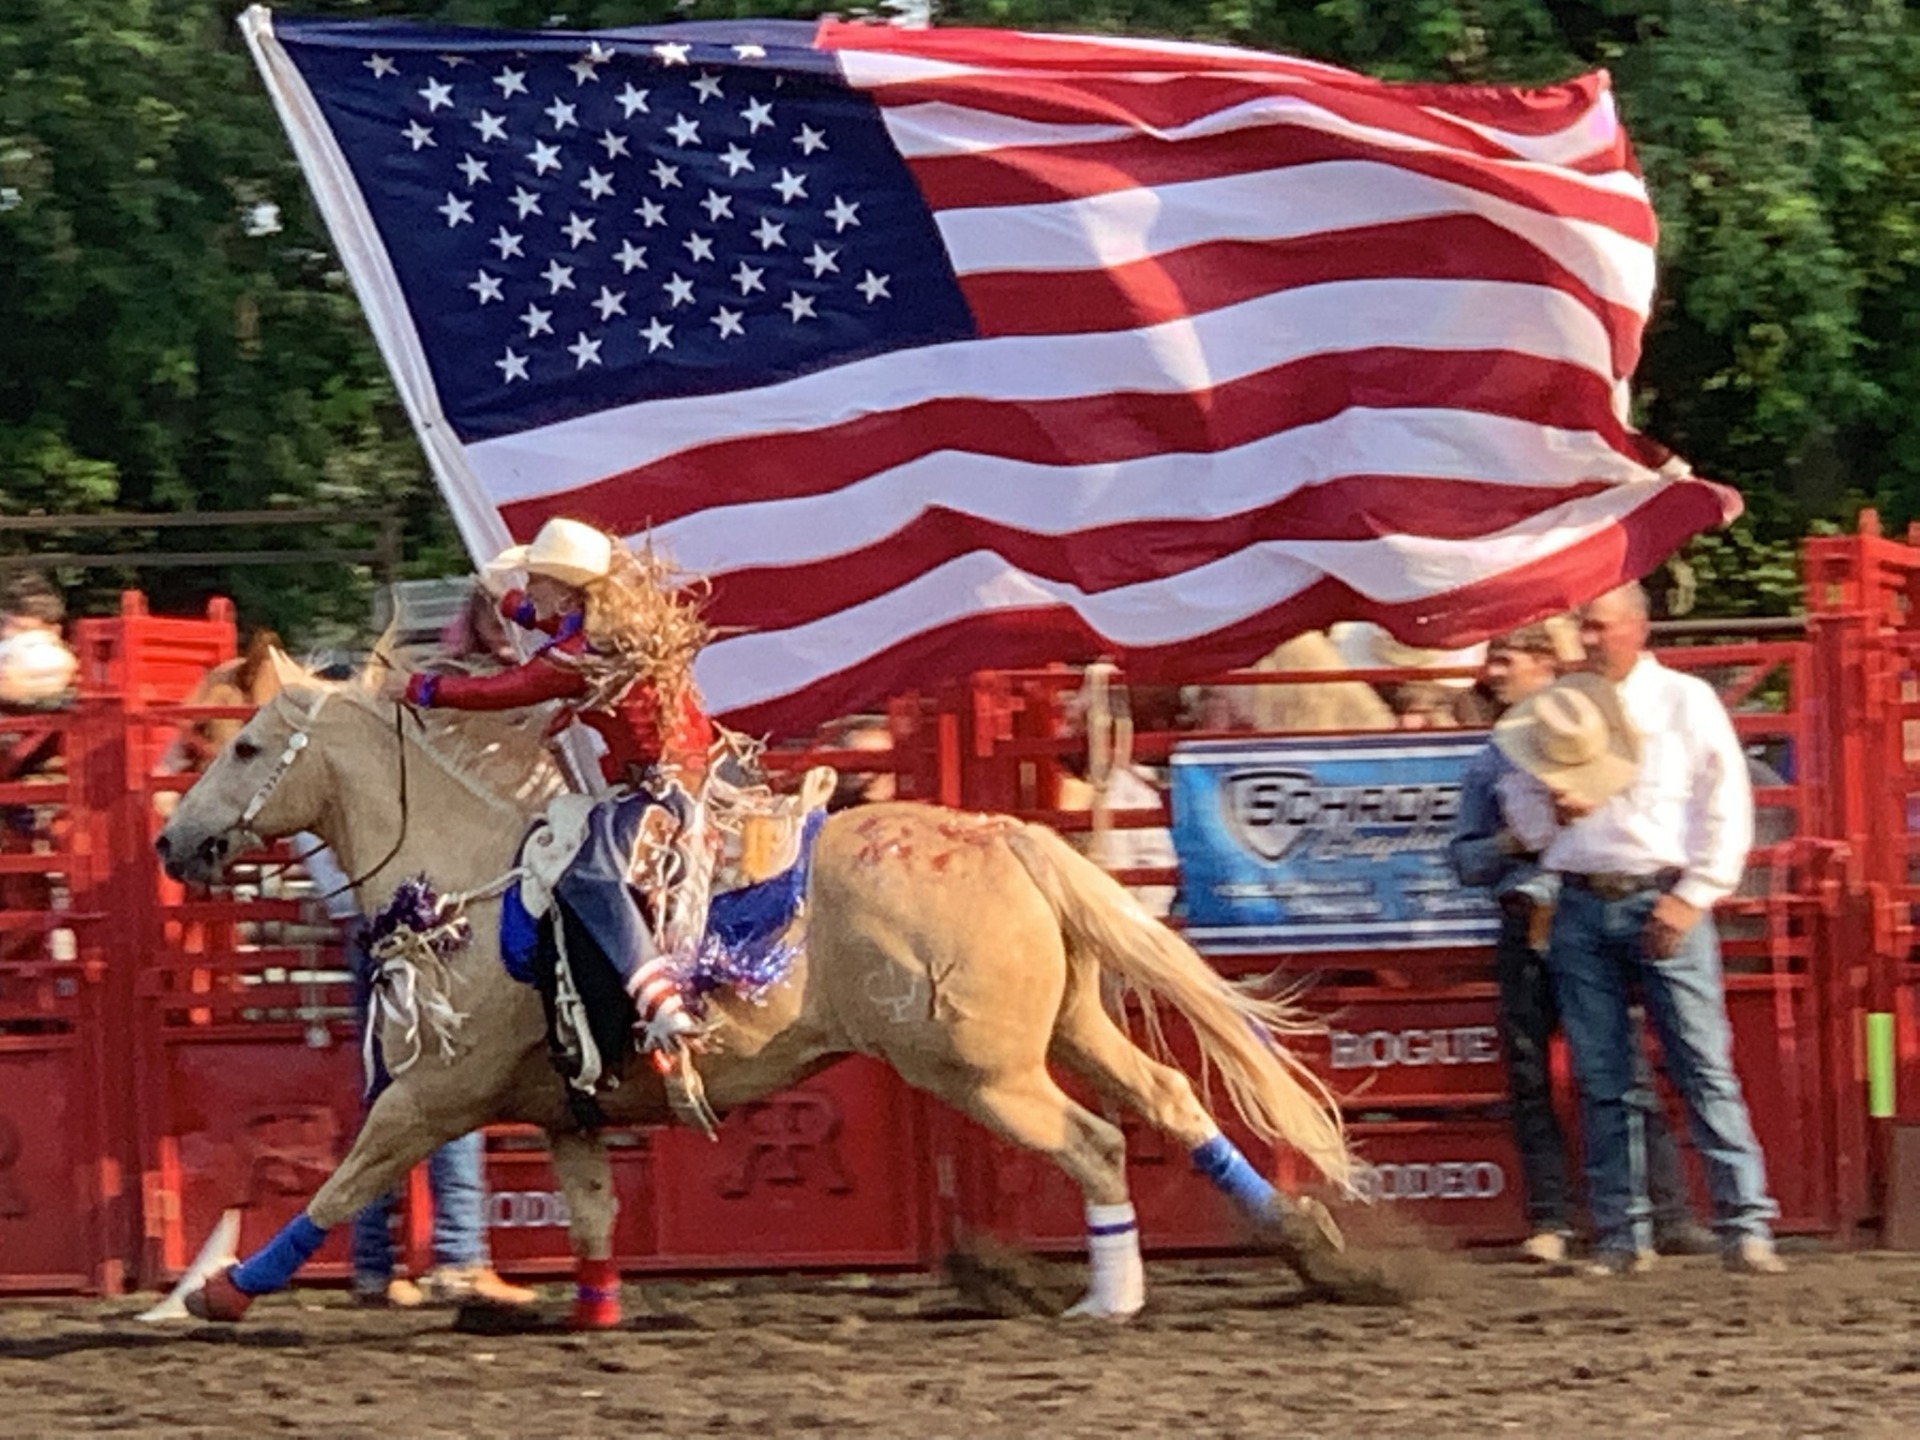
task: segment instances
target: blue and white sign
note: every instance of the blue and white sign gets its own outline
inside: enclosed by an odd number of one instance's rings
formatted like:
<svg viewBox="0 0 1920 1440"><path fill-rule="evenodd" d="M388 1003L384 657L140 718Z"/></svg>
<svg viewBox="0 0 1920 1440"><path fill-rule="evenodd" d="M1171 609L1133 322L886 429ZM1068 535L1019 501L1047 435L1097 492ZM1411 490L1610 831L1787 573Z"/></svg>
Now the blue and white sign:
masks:
<svg viewBox="0 0 1920 1440"><path fill-rule="evenodd" d="M1190 942L1203 952L1401 948L1476 945L1495 940L1500 913L1484 892L1460 886L1448 867L1446 854L1466 761L1488 741L1483 733L1398 733L1388 735L1319 739L1191 742L1174 748L1171 769L1171 804Z"/></svg>

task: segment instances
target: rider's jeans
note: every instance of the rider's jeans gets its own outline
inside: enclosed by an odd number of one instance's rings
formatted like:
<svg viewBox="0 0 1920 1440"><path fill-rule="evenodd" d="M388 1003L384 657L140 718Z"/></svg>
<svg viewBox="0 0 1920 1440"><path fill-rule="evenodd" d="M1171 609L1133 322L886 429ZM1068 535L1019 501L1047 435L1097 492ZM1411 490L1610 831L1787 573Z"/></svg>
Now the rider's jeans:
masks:
<svg viewBox="0 0 1920 1440"><path fill-rule="evenodd" d="M1767 1237L1779 1209L1768 1193L1763 1159L1733 1065L1717 935L1710 917L1704 917L1687 933L1673 958L1655 962L1646 951L1643 935L1659 892L1651 890L1611 902L1572 884L1562 889L1549 944L1549 963L1580 1089L1588 1194L1597 1251L1652 1250L1653 1242L1643 1119L1645 1072L1634 1063L1639 1044L1630 1016L1631 997L1637 988L1663 1052L1667 1074L1686 1105L1696 1150L1704 1163L1718 1231L1724 1242L1747 1236Z"/></svg>

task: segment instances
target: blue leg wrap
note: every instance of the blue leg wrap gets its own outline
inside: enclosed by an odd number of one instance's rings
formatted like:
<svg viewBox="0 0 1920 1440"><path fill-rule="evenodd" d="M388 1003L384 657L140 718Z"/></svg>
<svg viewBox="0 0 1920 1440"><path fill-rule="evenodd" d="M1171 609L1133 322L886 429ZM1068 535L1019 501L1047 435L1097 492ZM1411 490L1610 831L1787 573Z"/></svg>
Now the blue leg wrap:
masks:
<svg viewBox="0 0 1920 1440"><path fill-rule="evenodd" d="M303 1212L285 1225L269 1243L232 1269L228 1277L236 1289L247 1295L260 1295L284 1289L299 1269L320 1247L328 1232L318 1226Z"/></svg>
<svg viewBox="0 0 1920 1440"><path fill-rule="evenodd" d="M1250 1163L1239 1149L1223 1134L1217 1134L1190 1152L1194 1167L1225 1194L1250 1213L1260 1216L1270 1213L1280 1199L1279 1193Z"/></svg>

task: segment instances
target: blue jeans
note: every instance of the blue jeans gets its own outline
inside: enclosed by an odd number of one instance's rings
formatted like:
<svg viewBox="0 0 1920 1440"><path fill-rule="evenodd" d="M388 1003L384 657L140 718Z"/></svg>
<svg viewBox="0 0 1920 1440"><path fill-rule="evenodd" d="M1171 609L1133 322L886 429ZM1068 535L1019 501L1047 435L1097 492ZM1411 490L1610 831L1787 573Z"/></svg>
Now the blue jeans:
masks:
<svg viewBox="0 0 1920 1440"><path fill-rule="evenodd" d="M433 1207L432 1250L435 1265L468 1267L490 1263L486 1235L486 1189L484 1181L484 1136L478 1130L440 1147L428 1160L428 1175ZM395 1266L390 1224L398 1194L390 1193L365 1206L353 1220L351 1242L353 1270L358 1280L391 1280Z"/></svg>
<svg viewBox="0 0 1920 1440"><path fill-rule="evenodd" d="M435 1265L467 1267L490 1264L486 1227L487 1192L484 1175L484 1135L477 1130L437 1148L428 1159L428 1176L433 1208L432 1248ZM354 1218L351 1234L351 1258L356 1279L381 1282L391 1280L395 1268L391 1229L392 1212L398 1201L397 1192L390 1192L369 1203ZM371 995L371 962L366 953L360 927L351 927L347 947L353 978L351 997L359 1029L366 1028ZM370 1105L390 1082L376 1045L376 1072L366 1101Z"/></svg>
<svg viewBox="0 0 1920 1440"><path fill-rule="evenodd" d="M1726 1243L1747 1235L1766 1238L1779 1209L1767 1191L1764 1162L1731 1059L1732 1034L1726 1011L1717 934L1709 916L1692 927L1671 959L1655 962L1646 950L1644 934L1658 892L1650 890L1621 900L1606 900L1572 884L1562 890L1549 944L1549 961L1580 1091L1588 1196L1597 1250L1615 1252L1653 1249L1645 1142L1646 1072L1634 1062L1640 1047L1629 1009L1637 990L1662 1049L1667 1074L1685 1104L1697 1152L1704 1163L1718 1233Z"/></svg>

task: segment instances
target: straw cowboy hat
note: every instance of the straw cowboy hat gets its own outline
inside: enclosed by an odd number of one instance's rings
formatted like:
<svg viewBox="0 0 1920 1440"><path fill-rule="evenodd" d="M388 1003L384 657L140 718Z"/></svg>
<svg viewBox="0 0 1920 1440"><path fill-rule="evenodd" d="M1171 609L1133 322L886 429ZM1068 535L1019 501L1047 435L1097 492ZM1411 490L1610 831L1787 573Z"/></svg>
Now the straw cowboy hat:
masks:
<svg viewBox="0 0 1920 1440"><path fill-rule="evenodd" d="M507 548L485 567L487 575L501 578L516 570L532 575L543 575L577 587L609 574L614 542L611 536L588 524L563 517L548 519L530 543Z"/></svg>
<svg viewBox="0 0 1920 1440"><path fill-rule="evenodd" d="M1371 622L1346 622L1332 627L1328 635L1348 669L1448 669L1476 667L1483 663L1487 651L1484 644L1453 650L1426 649L1402 643L1383 627ZM1473 683L1471 676L1436 679L1433 683L1449 688L1466 688Z"/></svg>
<svg viewBox="0 0 1920 1440"><path fill-rule="evenodd" d="M1634 783L1641 757L1640 737L1627 719L1613 684L1602 677L1585 672L1564 677L1510 709L1494 726L1494 742L1513 764L1542 781L1550 790L1597 806L1626 791Z"/></svg>

